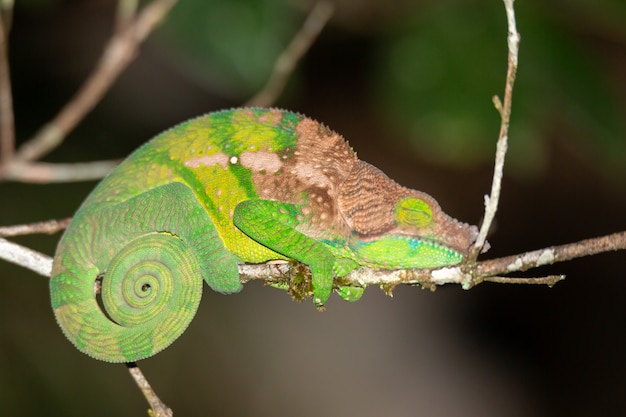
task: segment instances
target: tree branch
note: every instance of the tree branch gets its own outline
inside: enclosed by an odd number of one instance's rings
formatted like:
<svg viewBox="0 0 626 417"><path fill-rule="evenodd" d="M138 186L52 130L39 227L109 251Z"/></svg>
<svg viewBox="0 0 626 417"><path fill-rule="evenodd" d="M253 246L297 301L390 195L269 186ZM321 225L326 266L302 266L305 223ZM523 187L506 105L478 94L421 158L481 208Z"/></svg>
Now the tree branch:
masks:
<svg viewBox="0 0 626 417"><path fill-rule="evenodd" d="M143 394L151 408L149 414L154 417L173 417L173 411L165 404L159 398L154 391L138 366L134 363L126 363L127 367L131 376Z"/></svg>
<svg viewBox="0 0 626 417"><path fill-rule="evenodd" d="M293 72L298 62L310 48L325 25L332 15L334 10L334 4L328 1L318 1L312 9L303 25L287 47L276 60L273 70L265 86L253 97L245 104L249 106L257 106L266 107L272 105L283 90L290 76Z"/></svg>
<svg viewBox="0 0 626 417"><path fill-rule="evenodd" d="M28 248L0 238L0 259L3 259L11 263L19 265L31 270L43 276L49 277L51 272L52 262L52 258L46 255Z"/></svg>
<svg viewBox="0 0 626 417"><path fill-rule="evenodd" d="M505 158L508 146L508 133L510 122L513 89L515 81L518 64L518 54L520 37L516 27L515 13L513 5L514 0L503 0L505 5L508 28L508 63L504 99L503 104L497 96L493 98L496 109L500 112L501 123L499 136L496 147L495 165L490 196L485 196L485 213L478 237L471 252L470 259L475 260L482 251L486 241L486 238L498 208Z"/></svg>
<svg viewBox="0 0 626 417"><path fill-rule="evenodd" d="M107 45L99 63L93 73L88 78L76 95L57 115L53 120L48 123L31 139L22 145L16 155L18 161L30 161L38 159L49 152L60 144L68 134L100 100L135 56L139 45L162 19L175 4L177 0L155 0L144 8L136 19L127 25L118 26L118 30L110 40Z"/></svg>
<svg viewBox="0 0 626 417"><path fill-rule="evenodd" d="M42 233L47 234L53 234L64 229L68 226L72 218L68 218L60 220L51 220L42 222L20 225L16 225L0 227L0 237L7 237Z"/></svg>
<svg viewBox="0 0 626 417"><path fill-rule="evenodd" d="M0 7L0 179L2 176L2 171L13 158L15 145L15 131L12 92L10 77L10 72L8 58L8 28L6 16L11 13L12 3L7 5Z"/></svg>
<svg viewBox="0 0 626 417"><path fill-rule="evenodd" d="M61 183L95 180L100 179L107 175L113 168L119 164L120 160L105 160L80 163L57 163L35 162L13 162L10 166L10 170L4 173L7 180L20 181L30 183Z"/></svg>
<svg viewBox="0 0 626 417"><path fill-rule="evenodd" d="M375 285L391 288L401 284L418 285L430 288L446 284L462 284L464 288L468 289L485 281L492 282L522 284L545 284L552 285L564 277L560 275L538 278L502 278L501 274L524 271L542 266L611 251L626 250L626 231L600 237L582 240L578 242L549 247L504 257L477 262L471 273L466 272L464 267L472 261L468 260L456 266L433 269L399 270L376 270L364 268L353 271L344 277L337 279L337 285L352 285L365 287ZM243 264L239 266L240 279L244 284L252 280L257 280L294 286L294 277L310 279L310 272L306 266L295 262L278 262L262 264ZM17 264L49 277L52 261L50 257L20 245L12 243L0 238L0 258L12 263ZM19 229L28 228L42 229L46 232L55 226L37 226L42 224L14 226ZM12 228L0 228L0 233L7 230Z"/></svg>

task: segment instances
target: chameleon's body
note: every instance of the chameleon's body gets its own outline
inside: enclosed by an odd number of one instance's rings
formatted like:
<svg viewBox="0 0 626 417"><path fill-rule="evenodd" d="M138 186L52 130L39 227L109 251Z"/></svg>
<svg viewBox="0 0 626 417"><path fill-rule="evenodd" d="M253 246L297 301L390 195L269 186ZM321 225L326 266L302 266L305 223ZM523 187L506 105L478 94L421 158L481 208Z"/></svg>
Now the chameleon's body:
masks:
<svg viewBox="0 0 626 417"><path fill-rule="evenodd" d="M476 229L446 216L431 196L399 186L370 164L360 161L342 137L317 122L297 114L273 109L237 109L210 114L184 123L158 136L133 153L103 180L81 206L59 244L52 271L51 294L55 315L66 336L82 351L98 359L115 362L129 362L149 357L166 347L183 332L195 313L201 295L202 277L213 290L226 294L241 291L237 264L292 258L310 266L316 306L324 305L333 288L333 279L358 267L385 268L432 268L460 263L475 238ZM101 291L101 308L95 295Z"/></svg>

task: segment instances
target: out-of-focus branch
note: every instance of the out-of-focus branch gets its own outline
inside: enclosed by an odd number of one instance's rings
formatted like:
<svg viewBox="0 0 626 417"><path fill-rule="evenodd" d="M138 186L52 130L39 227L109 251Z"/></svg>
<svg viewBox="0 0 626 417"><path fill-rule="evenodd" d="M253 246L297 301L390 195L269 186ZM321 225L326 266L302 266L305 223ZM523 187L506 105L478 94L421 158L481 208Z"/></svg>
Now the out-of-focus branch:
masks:
<svg viewBox="0 0 626 417"><path fill-rule="evenodd" d="M69 225L71 218L68 218L60 220L53 220L29 224L6 226L0 226L0 237L6 237L35 234L53 234L64 229Z"/></svg>
<svg viewBox="0 0 626 417"><path fill-rule="evenodd" d="M49 152L60 144L68 134L101 99L121 73L135 56L139 45L162 19L175 4L177 0L156 0L144 7L138 16L125 28L115 33L108 43L100 61L95 70L89 77L73 99L61 110L53 120L48 123L31 139L22 145L16 155L17 161L30 161L38 159Z"/></svg>
<svg viewBox="0 0 626 417"><path fill-rule="evenodd" d="M282 92L290 76L293 72L298 62L310 48L332 15L334 10L333 2L323 0L316 3L310 12L302 27L276 61L273 70L267 83L259 92L245 104L249 106L258 106L265 107L273 105L278 97Z"/></svg>
<svg viewBox="0 0 626 417"><path fill-rule="evenodd" d="M35 162L15 162L11 164L11 169L5 173L5 179L10 180L32 183L62 183L81 181L97 180L102 178L110 172L120 161L118 160L107 160L103 161L96 161L81 163L57 163Z"/></svg>
<svg viewBox="0 0 626 417"><path fill-rule="evenodd" d="M15 146L15 131L12 92L10 77L10 72L8 58L8 17L12 9L12 2L8 6L4 5L0 8L0 179L2 176L2 171L7 167L9 162L13 159Z"/></svg>

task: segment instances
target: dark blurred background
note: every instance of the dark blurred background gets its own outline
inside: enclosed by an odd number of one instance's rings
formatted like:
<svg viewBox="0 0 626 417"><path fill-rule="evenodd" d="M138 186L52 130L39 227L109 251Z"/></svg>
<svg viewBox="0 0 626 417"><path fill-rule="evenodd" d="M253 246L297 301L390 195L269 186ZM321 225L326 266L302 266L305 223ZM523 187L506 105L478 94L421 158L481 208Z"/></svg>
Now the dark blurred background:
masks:
<svg viewBox="0 0 626 417"><path fill-rule="evenodd" d="M179 415L278 416L623 416L626 412L626 302L626 257L621 252L585 258L525 274L566 273L568 279L552 288L484 284L467 292L456 286L440 287L435 293L407 287L396 289L393 299L370 287L360 302L350 305L333 296L325 313L318 313L308 301L297 305L286 294L252 282L237 296L225 297L206 291L199 313L179 342L140 365L163 400ZM478 224L489 187L499 120L490 98L503 92L506 63L506 19L501 1L440 1L339 0L334 18L301 64L276 106L306 113L346 136L361 158L379 167L401 184L433 194L449 215ZM516 3L522 43L502 201L485 259L626 230L626 5L622 0L526 1ZM242 103L262 86L275 60L303 20L310 3L293 0L182 0L98 107L46 160L69 162L123 157L159 131L193 116ZM0 261L0 416L66 415L71 416L145 415L146 404L123 366L100 363L76 351L56 327L45 279L17 266ZM16 3L10 49L18 139L26 140L66 102L93 68L114 25L115 1L22 0ZM0 225L10 225L70 216L95 183L40 185L0 182ZM59 235L16 238L18 242L52 255Z"/></svg>

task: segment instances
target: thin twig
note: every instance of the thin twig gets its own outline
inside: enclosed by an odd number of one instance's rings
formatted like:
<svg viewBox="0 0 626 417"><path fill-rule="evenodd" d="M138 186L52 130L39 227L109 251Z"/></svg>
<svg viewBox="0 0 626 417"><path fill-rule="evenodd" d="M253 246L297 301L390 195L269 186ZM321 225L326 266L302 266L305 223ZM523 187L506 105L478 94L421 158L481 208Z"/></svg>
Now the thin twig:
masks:
<svg viewBox="0 0 626 417"><path fill-rule="evenodd" d="M500 114L501 122L499 137L497 142L494 172L490 196L485 196L485 213L483 222L481 226L477 240L472 251L471 259L475 259L482 250L486 240L487 235L496 213L499 201L505 158L508 146L508 134L510 122L513 89L515 81L518 64L518 54L520 37L516 27L515 14L513 4L515 0L503 0L505 5L508 28L508 63L504 97L504 101L500 102L499 98L494 97L494 103Z"/></svg>
<svg viewBox="0 0 626 417"><path fill-rule="evenodd" d="M542 277L532 277L528 278L524 277L514 277L498 276L486 277L482 282L488 282L504 284L523 284L546 285L551 287L561 280L565 279L565 275L550 275Z"/></svg>
<svg viewBox="0 0 626 417"><path fill-rule="evenodd" d="M505 257L483 261L478 263L476 271L478 277L485 276L493 276L512 272L523 271L542 266L570 260L577 258L608 252L626 249L626 231L595 238L587 239L577 242L555 246Z"/></svg>
<svg viewBox="0 0 626 417"><path fill-rule="evenodd" d="M272 72L268 81L261 91L248 101L245 105L266 107L273 104L283 90L290 76L293 72L298 62L310 48L321 31L332 15L334 10L334 6L332 2L323 0L316 3L310 12L302 27L276 61Z"/></svg>
<svg viewBox="0 0 626 417"><path fill-rule="evenodd" d="M101 99L121 73L135 56L138 46L162 19L176 2L176 0L156 0L145 7L136 19L127 28L113 36L108 43L96 69L89 77L73 99L68 103L63 108L52 121L48 123L31 139L22 145L16 154L16 158L20 161L30 161L35 160L46 154L59 145L67 135Z"/></svg>
<svg viewBox="0 0 626 417"><path fill-rule="evenodd" d="M13 159L15 146L15 131L12 92L10 77L10 72L8 58L8 29L6 26L6 14L11 12L6 8L2 7L0 10L0 177L2 177L2 171L5 170L11 160Z"/></svg>
<svg viewBox="0 0 626 417"><path fill-rule="evenodd" d="M5 226L0 227L0 237L8 237L35 234L53 234L65 229L71 221L71 218L66 218L61 220L51 220L43 222L19 225Z"/></svg>
<svg viewBox="0 0 626 417"><path fill-rule="evenodd" d="M120 160L105 160L103 161L97 161L81 163L57 163L35 162L15 162L9 165L9 169L5 174L5 179L30 183L63 183L83 181L88 181L100 179L107 175L113 168L119 164Z"/></svg>
<svg viewBox="0 0 626 417"><path fill-rule="evenodd" d="M151 408L151 413L148 413L155 417L173 417L173 411L159 399L140 369L135 363L127 363L128 370L136 384L143 394Z"/></svg>

